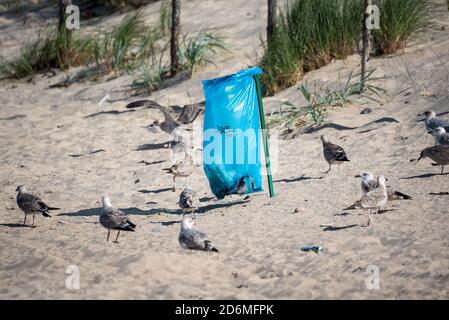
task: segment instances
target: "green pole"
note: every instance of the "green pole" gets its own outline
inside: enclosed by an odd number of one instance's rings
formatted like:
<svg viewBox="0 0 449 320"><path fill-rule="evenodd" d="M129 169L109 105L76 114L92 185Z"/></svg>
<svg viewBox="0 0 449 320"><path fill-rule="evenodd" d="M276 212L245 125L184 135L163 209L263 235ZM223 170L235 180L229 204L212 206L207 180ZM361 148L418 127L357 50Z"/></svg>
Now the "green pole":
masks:
<svg viewBox="0 0 449 320"><path fill-rule="evenodd" d="M262 100L261 85L259 76L254 76L256 87L258 99L260 122L262 131L262 135L264 144L265 160L268 180L269 192L271 199L275 195L272 177L271 169L271 165L269 155L269 151L267 135L266 126L265 120Z"/></svg>

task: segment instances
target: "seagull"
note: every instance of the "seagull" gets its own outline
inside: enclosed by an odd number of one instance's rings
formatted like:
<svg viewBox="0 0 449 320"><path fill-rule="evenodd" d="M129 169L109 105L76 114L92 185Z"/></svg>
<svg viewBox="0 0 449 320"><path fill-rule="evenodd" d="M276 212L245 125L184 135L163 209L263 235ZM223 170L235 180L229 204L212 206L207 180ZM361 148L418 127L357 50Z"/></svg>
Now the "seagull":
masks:
<svg viewBox="0 0 449 320"><path fill-rule="evenodd" d="M181 113L175 122L182 124L190 124L194 122L198 116L200 114L204 111L205 105L205 101L202 102L185 105L181 108L181 107L177 105L169 106L169 108L176 109L182 109ZM167 107L162 106L158 102L151 100L137 100L139 101L132 102L125 106L125 108L136 108L140 107L149 108L157 108L161 110L165 115Z"/></svg>
<svg viewBox="0 0 449 320"><path fill-rule="evenodd" d="M377 179L377 183L378 187L370 191L363 195L361 199L351 206L344 210L357 209L369 209L369 218L367 224L363 226L370 226L370 224L374 224L372 217L372 210L376 210L376 214L387 202L388 198L386 184L386 179L384 175L379 175Z"/></svg>
<svg viewBox="0 0 449 320"><path fill-rule="evenodd" d="M445 165L449 165L449 145L435 145L437 146L430 147L425 149L421 151L420 157L416 160L418 161L422 159L423 158L429 158L435 162L433 165L435 166L442 165L441 174L443 174Z"/></svg>
<svg viewBox="0 0 449 320"><path fill-rule="evenodd" d="M436 144L434 145L449 145L449 135L443 127L438 127L433 131L435 135Z"/></svg>
<svg viewBox="0 0 449 320"><path fill-rule="evenodd" d="M16 192L18 192L16 200L19 207L24 213L25 215L23 224L26 225L26 219L28 214L33 214L33 220L32 225L34 225L35 215L37 213L41 213L45 217L51 217L48 211L53 210L58 210L61 208L51 207L49 206L38 197L30 193L28 193L24 185L20 185L16 188Z"/></svg>
<svg viewBox="0 0 449 320"><path fill-rule="evenodd" d="M118 230L116 238L114 242L117 243L121 231L135 231L136 225L130 221L126 214L122 211L113 207L109 198L106 194L102 198L102 212L99 219L100 223L104 228L108 229L107 238L109 242L110 230Z"/></svg>
<svg viewBox="0 0 449 320"><path fill-rule="evenodd" d="M188 177L192 174L195 165L192 162L191 155L189 151L185 149L185 157L182 159L178 160L169 168L164 168L162 169L173 175L173 187L172 191L175 192L176 190L176 177L185 177L186 179L186 187L188 184Z"/></svg>
<svg viewBox="0 0 449 320"><path fill-rule="evenodd" d="M186 188L181 192L179 200L179 205L183 213L183 217L184 217L186 213L193 214L196 209L197 208L199 203L196 192L189 188Z"/></svg>
<svg viewBox="0 0 449 320"><path fill-rule="evenodd" d="M243 176L245 177L241 177L237 185L237 186L236 190L237 194L241 195L253 192L255 187L254 182L254 180L249 176ZM248 181L249 183L250 188L248 188L247 183Z"/></svg>
<svg viewBox="0 0 449 320"><path fill-rule="evenodd" d="M211 241L209 241L206 234L193 228L195 222L189 217L184 217L181 223L181 228L178 240L181 246L186 249L199 250L211 251L218 252L218 251L214 246Z"/></svg>
<svg viewBox="0 0 449 320"><path fill-rule="evenodd" d="M355 176L357 178L362 178L361 186L363 194L365 194L373 190L378 187L377 181L374 177L372 173L368 172L365 172ZM409 196L398 191L393 190L390 186L386 186L387 190L388 199L389 201L396 200L411 200L413 199Z"/></svg>
<svg viewBox="0 0 449 320"><path fill-rule="evenodd" d="M329 165L329 169L324 173L328 173L331 169L331 165L334 164L338 164L338 170L340 170L340 166L342 162L349 161L350 161L347 157L346 153L343 148L337 145L330 143L328 137L324 135L321 135L321 139L323 146L323 151L324 157L328 163Z"/></svg>
<svg viewBox="0 0 449 320"><path fill-rule="evenodd" d="M423 115L426 117L425 122L425 123L428 133L432 134L434 130L439 127L443 127L445 130L449 131L449 122L445 120L437 118L435 112L431 110L428 110L423 113L418 115L419 116Z"/></svg>

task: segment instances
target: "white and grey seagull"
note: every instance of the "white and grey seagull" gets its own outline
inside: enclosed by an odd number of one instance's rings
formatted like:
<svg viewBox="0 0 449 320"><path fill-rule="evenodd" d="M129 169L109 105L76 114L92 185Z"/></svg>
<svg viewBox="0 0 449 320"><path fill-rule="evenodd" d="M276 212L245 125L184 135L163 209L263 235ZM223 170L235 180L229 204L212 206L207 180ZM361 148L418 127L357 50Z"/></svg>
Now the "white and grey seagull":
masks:
<svg viewBox="0 0 449 320"><path fill-rule="evenodd" d="M58 210L61 208L51 207L44 202L39 197L28 192L27 191L24 185L20 185L16 188L17 196L16 200L19 207L24 213L25 215L23 224L26 224L27 215L32 214L33 216L33 220L32 225L34 225L35 215L36 213L41 214L45 217L52 217L49 213L50 210Z"/></svg>
<svg viewBox="0 0 449 320"><path fill-rule="evenodd" d="M181 227L179 236L178 240L181 246L186 249L196 250L200 250L218 252L218 251L212 243L208 238L206 234L200 231L193 228L195 224L194 220L189 217L184 217L181 223Z"/></svg>
<svg viewBox="0 0 449 320"><path fill-rule="evenodd" d="M357 178L362 178L361 185L362 193L365 194L373 190L378 187L377 179L375 179L373 174L369 172L365 172L355 176ZM396 200L413 200L410 196L395 190L389 186L386 186L387 190L388 199L389 201Z"/></svg>
<svg viewBox="0 0 449 320"><path fill-rule="evenodd" d="M113 230L118 230L116 238L114 242L117 243L121 231L135 231L136 225L132 223L126 214L122 211L113 207L109 198L106 194L102 198L102 212L99 218L100 223L104 228L108 229L107 237L107 241L109 241L110 231Z"/></svg>
<svg viewBox="0 0 449 320"><path fill-rule="evenodd" d="M449 122L445 120L438 118L437 117L435 111L431 110L428 110L421 114L418 114L418 116L424 115L426 117L425 120L426 130L427 128L428 133L432 134L435 129L439 127L443 127L447 131L449 131Z"/></svg>
<svg viewBox="0 0 449 320"><path fill-rule="evenodd" d="M439 127L434 130L435 140L435 145L449 145L449 135L443 127Z"/></svg>
<svg viewBox="0 0 449 320"><path fill-rule="evenodd" d="M173 175L173 186L172 191L175 192L176 190L176 177L185 177L186 179L186 186L188 186L188 178L192 173L194 169L195 165L193 163L191 154L189 150L185 148L185 157L182 159L175 161L175 163L169 168L162 168L168 173Z"/></svg>
<svg viewBox="0 0 449 320"><path fill-rule="evenodd" d="M384 175L379 175L377 179L377 183L378 187L370 191L362 196L361 199L356 202L351 206L344 210L357 209L364 209L369 210L369 216L367 224L364 226L369 226L374 223L372 216L372 212L374 209L376 214L387 202L388 198L386 184L386 179Z"/></svg>

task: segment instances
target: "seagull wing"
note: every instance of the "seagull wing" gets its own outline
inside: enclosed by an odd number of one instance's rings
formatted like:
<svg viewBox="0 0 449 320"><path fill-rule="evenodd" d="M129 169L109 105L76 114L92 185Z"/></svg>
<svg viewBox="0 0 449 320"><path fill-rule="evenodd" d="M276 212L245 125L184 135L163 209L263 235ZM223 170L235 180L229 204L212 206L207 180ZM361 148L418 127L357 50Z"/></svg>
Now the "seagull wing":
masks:
<svg viewBox="0 0 449 320"><path fill-rule="evenodd" d="M134 108L144 107L145 108L163 108L160 104L155 101L151 100L139 100L130 103L125 106L125 108L129 109Z"/></svg>
<svg viewBox="0 0 449 320"><path fill-rule="evenodd" d="M329 143L328 142L328 147L330 150L332 154L334 160L339 161L348 161L348 159L345 150L341 147L335 144Z"/></svg>

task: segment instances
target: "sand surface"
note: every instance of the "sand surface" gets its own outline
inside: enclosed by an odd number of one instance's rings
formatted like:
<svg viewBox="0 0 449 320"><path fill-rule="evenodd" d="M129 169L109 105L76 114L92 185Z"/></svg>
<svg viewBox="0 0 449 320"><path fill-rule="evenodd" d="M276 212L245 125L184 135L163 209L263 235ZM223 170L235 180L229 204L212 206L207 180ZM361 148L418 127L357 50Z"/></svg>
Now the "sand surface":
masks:
<svg viewBox="0 0 449 320"><path fill-rule="evenodd" d="M182 249L177 242L181 216L177 204L179 192L171 192L171 178L161 171L170 164L170 151L151 147L167 140L166 133L150 134L144 127L162 115L154 111L139 111L115 114L92 114L112 110L123 111L125 104L138 98L129 96L130 75L96 83L78 83L66 88L48 89L49 85L63 79L64 73L53 77L39 75L30 81L0 81L0 258L0 298L5 299L312 299L449 299L449 194L449 174L439 175L439 168L432 167L428 159L416 163L409 160L419 157L420 150L434 144L417 114L428 109L441 113L449 111L449 17L445 4L439 3L435 13L436 27L410 44L403 54L370 59L377 76L387 78L376 82L388 91L375 102L357 104L329 112L329 122L356 127L384 117L392 117L400 123L380 123L363 130L340 131L329 129L278 142L278 166L274 174L276 198L269 198L266 193L251 196L248 201L236 195L217 202L213 198L200 165L188 181L201 197L201 207L196 227L208 234L221 253L193 252ZM164 104L182 104L203 99L200 80L233 72L254 64L266 23L266 2L257 0L208 1L194 0L183 2L182 20L184 32L211 28L226 38L231 50L215 58L216 65L205 66L192 78L156 92L151 97ZM343 210L361 196L359 181L353 176L364 171L387 175L390 185L413 197L413 201L389 202L386 212L375 217L375 227L361 228L367 218L366 212ZM137 225L137 232L122 234L119 243L106 242L106 230L99 226L100 196L107 193L115 206L126 211ZM50 204L63 208L51 218L36 217L37 228L21 227L23 215L15 203L15 187L22 183ZM49 23L31 13L27 24L6 16L0 17L2 51L14 53L38 25ZM351 71L359 70L359 56L355 55L307 74L303 81L312 86L342 86ZM319 138L324 132L332 141L344 147L351 161L325 175L327 168ZM298 105L305 105L295 87L263 100L268 114L279 100L287 99ZM76 265L80 272L80 290L66 288L67 267ZM379 269L380 289L367 289L369 265ZM150 22L158 19L159 3L147 5L144 11ZM318 254L299 250L303 245L320 245L324 250ZM99 18L98 24L117 23L121 16ZM108 91L116 101L97 105ZM361 115L360 110L371 107L373 113Z"/></svg>

